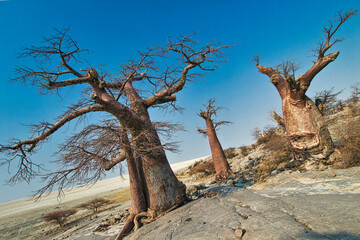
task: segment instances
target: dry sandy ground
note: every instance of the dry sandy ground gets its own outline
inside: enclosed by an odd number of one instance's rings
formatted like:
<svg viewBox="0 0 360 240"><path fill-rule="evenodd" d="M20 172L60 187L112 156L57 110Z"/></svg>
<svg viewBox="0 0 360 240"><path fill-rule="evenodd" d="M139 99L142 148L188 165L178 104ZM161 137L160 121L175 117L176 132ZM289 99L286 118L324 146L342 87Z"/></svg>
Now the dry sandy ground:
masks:
<svg viewBox="0 0 360 240"><path fill-rule="evenodd" d="M65 203L95 196L101 195L115 191L120 190L129 186L128 174L121 177L117 177L100 181L90 186L83 186L75 187L69 190L65 190L65 196L61 199L61 203ZM47 207L59 204L58 199L58 192L53 192L47 196L42 198L39 202L35 202L30 198L20 199L3 203L0 204L0 218L17 213L20 213L24 211L33 210L43 207ZM182 162L176 163L171 165L173 171L177 171L188 166L197 161L198 161L204 158L198 158L196 159L189 160Z"/></svg>
<svg viewBox="0 0 360 240"><path fill-rule="evenodd" d="M3 203L0 204L0 239L34 239L34 235L38 239L48 239L46 234L49 230L48 224L44 223L41 217L47 212L59 209L66 209L73 208L96 197L102 197L117 193L122 189L128 188L129 184L128 175L124 175L121 177L117 177L100 181L90 186L79 186L65 191L65 197L62 198L60 203L58 200L58 192L53 192L35 203L31 198L25 198ZM198 158L173 164L171 166L174 172L187 167L204 158ZM111 211L117 211L129 207L129 203L111 206ZM85 215L86 221L91 221L91 216ZM56 230L56 226L53 226L52 230ZM28 233L34 230L34 234L30 234ZM39 236L39 231L44 232Z"/></svg>

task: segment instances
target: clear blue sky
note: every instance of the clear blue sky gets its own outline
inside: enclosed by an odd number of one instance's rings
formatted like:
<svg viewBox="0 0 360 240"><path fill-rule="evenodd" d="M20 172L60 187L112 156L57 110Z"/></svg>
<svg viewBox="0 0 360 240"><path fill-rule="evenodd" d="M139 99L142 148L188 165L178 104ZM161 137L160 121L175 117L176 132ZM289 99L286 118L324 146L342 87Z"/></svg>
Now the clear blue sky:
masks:
<svg viewBox="0 0 360 240"><path fill-rule="evenodd" d="M203 126L203 120L195 115L210 97L216 97L218 105L229 108L218 114L219 119L233 121L233 125L220 129L219 137L224 148L252 143L251 129L269 124L269 111L273 109L280 111L280 97L267 78L258 72L254 63L249 61L256 54L261 53L261 64L269 66L273 66L287 59L294 58L303 68L299 69L299 74L310 66L313 59L310 51L321 37L321 28L333 17L336 10L352 8L356 9L360 8L360 1L309 0L293 1L244 1L240 0L214 1L210 0L198 1L121 1L67 0L57 1L11 0L0 2L0 82L0 142L4 143L11 138L25 139L29 137L28 130L24 124L36 123L43 120L51 121L68 105L77 98L75 90L63 91L61 100L57 95L39 95L37 89L8 82L9 78L14 77L13 70L16 65L28 64L26 60L16 58L20 48L32 44L39 44L42 37L52 33L54 28L71 27L71 36L78 41L81 47L92 51L87 58L92 65L105 64L107 69L114 71L128 59L134 57L138 51L154 45L164 45L168 36L199 32L198 38L204 42L211 40L221 41L226 44L240 43L228 51L227 61L218 71L211 73L196 84L190 84L177 96L179 104L186 109L182 114L166 115L162 112L151 111L152 120L166 119L182 123L188 131L177 135L174 141L181 141L182 152L178 154L167 154L171 163L211 154L207 140L195 132L197 127ZM345 99L349 94L351 85L360 80L360 16L356 16L345 24L337 36L347 40L334 46L334 50L340 50L340 56L315 78L307 94L312 97L315 92L333 87L338 90L346 88L342 96ZM35 181L29 185L24 183L14 186L0 186L0 202L28 196L41 185ZM54 160L53 152L64 137L74 131L73 127L61 129L42 149L33 159L41 163L46 163ZM2 185L10 176L4 166L0 171L0 181ZM118 176L118 171L108 176ZM13 174L15 168L9 168ZM99 117L94 113L94 120ZM49 168L55 167L50 163Z"/></svg>

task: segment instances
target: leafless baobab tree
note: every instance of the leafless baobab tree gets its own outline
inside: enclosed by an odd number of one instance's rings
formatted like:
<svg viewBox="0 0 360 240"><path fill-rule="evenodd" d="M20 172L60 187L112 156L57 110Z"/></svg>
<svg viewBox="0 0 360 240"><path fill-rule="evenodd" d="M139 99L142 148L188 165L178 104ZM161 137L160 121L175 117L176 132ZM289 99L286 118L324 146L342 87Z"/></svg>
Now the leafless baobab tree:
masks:
<svg viewBox="0 0 360 240"><path fill-rule="evenodd" d="M212 118L214 116L216 116L218 110L222 108L214 105L216 99L210 99L207 105L204 104L205 110L200 110L199 116L205 120L207 129L198 129L198 132L207 135L209 141L212 157L213 162L216 174L215 179L217 181L221 181L233 176L235 176L231 170L222 147L216 133L216 129L220 126L226 124L231 124L227 121L214 122Z"/></svg>
<svg viewBox="0 0 360 240"><path fill-rule="evenodd" d="M152 48L139 54L139 59L133 59L122 65L116 77L103 71L100 67L87 66L80 68L83 50L79 48L77 43L68 35L69 30L64 30L44 39L43 45L24 48L21 56L33 58L35 67L30 66L20 67L16 69L18 76L14 81L38 87L43 94L52 93L61 93L61 89L71 86L83 86L83 97L81 101L72 106L53 123L44 122L33 126L35 136L27 140L17 140L7 145L1 145L0 151L5 157L5 163L18 161L18 172L9 180L15 182L23 180L28 181L41 170L41 166L32 160L31 156L38 148L43 143L67 123L94 112L105 112L118 120L117 133L111 132L111 126L95 125L85 129L79 134L74 136L65 143L64 147L74 147L75 151L65 156L62 162L64 166L73 166L76 153L81 153L83 161L75 164L73 168L58 171L46 176L47 180L52 181L48 184L51 188L55 185L65 186L69 182L78 180L89 181L96 181L103 170L109 169L126 158L128 162L131 187L131 193L133 203L131 216L134 220L135 226L141 217L150 216L155 216L170 210L182 203L185 198L185 185L177 179L169 164L155 125L150 119L148 109L156 107L177 109L175 94L183 89L185 84L208 72L216 69L219 62L223 61L223 49L229 46L220 46L213 41L203 45L193 39L193 35L177 38L173 41L169 40L165 46ZM104 143L95 143L101 135L96 138L92 137L91 132L97 130L112 133L112 138L120 139L103 150ZM91 179L82 179L76 176L87 171L96 171ZM92 148L92 152L81 146L84 141ZM130 231L133 225L129 223L122 233ZM124 234L119 234L117 239L121 239ZM38 193L45 193L47 187Z"/></svg>
<svg viewBox="0 0 360 240"><path fill-rule="evenodd" d="M342 93L342 90L338 91L339 92L334 92L334 87L328 90L323 90L319 92L316 92L315 98L314 96L316 106L317 106L323 115L329 114L330 110L334 109L337 101L336 98L338 95Z"/></svg>
<svg viewBox="0 0 360 240"><path fill-rule="evenodd" d="M323 28L325 39L319 42L318 46L314 51L317 58L312 66L302 75L295 77L295 72L298 68L293 60L286 61L274 68L264 66L260 65L258 56L254 58L257 67L260 73L267 75L270 79L271 83L275 86L279 93L282 101L283 118L288 137L295 154L298 159L305 159L310 157L314 159L326 159L334 150L334 146L327 127L324 121L321 113L314 103L306 94L311 82L317 74L338 57L339 52L327 53L334 44L343 40L341 39L333 39L335 33L339 30L342 25L357 13L357 11L347 10L349 11L339 11L336 15L336 19Z"/></svg>

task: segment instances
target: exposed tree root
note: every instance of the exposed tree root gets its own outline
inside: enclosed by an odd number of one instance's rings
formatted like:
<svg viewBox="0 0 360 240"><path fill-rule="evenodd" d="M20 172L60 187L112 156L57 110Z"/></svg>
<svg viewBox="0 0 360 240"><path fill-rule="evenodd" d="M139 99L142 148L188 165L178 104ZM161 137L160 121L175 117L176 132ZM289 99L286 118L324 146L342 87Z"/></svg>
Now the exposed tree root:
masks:
<svg viewBox="0 0 360 240"><path fill-rule="evenodd" d="M122 229L118 235L116 236L115 240L122 240L125 236L131 232L134 226L134 222L135 214L131 214L126 221Z"/></svg>
<svg viewBox="0 0 360 240"><path fill-rule="evenodd" d="M141 223L140 221L143 217L152 218L151 216L153 216L148 212L140 212L142 213L138 213L135 217L133 223L134 221L134 231L136 231L141 227ZM150 210L149 208L148 211Z"/></svg>
<svg viewBox="0 0 360 240"><path fill-rule="evenodd" d="M159 215L156 211L149 208L146 212L141 212L137 214L131 214L126 221L121 231L114 240L121 240L133 230L136 231L141 227L142 223L146 223L146 224L156 220L157 219L182 205L185 201L180 201L172 207L165 211L160 214ZM147 219L142 219L142 218L146 218Z"/></svg>

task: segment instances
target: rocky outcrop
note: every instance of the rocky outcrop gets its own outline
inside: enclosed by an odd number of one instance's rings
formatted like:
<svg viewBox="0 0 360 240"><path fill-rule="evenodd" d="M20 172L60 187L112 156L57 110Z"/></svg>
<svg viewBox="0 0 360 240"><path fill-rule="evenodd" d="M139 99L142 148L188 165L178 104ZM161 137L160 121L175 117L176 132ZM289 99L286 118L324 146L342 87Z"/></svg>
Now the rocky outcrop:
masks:
<svg viewBox="0 0 360 240"><path fill-rule="evenodd" d="M270 178L264 183L246 188L225 186L211 187L206 190L209 194L201 194L204 196L181 207L171 212L151 223L141 228L136 232L130 235L125 239L249 239L254 240L272 239L360 239L360 167L341 170L330 170L303 173L286 171Z"/></svg>

